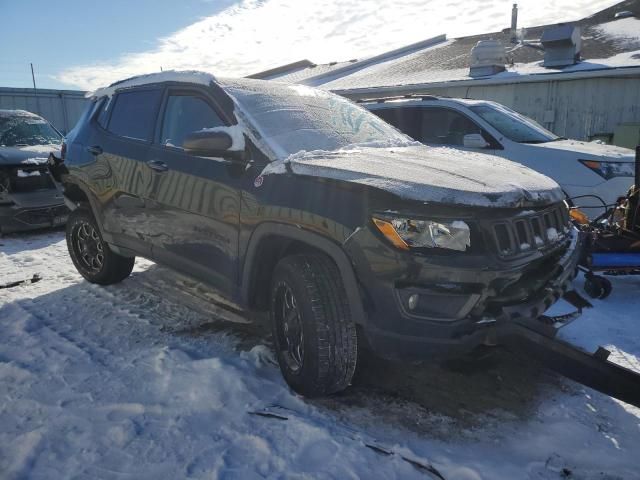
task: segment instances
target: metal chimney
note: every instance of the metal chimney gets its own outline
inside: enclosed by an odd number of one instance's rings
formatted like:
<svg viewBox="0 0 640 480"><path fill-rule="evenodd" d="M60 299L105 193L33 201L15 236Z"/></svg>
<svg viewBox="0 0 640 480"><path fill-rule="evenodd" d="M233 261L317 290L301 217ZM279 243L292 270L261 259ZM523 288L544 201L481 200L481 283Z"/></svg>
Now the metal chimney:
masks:
<svg viewBox="0 0 640 480"><path fill-rule="evenodd" d="M547 68L554 68L572 65L578 62L580 58L581 44L581 32L580 27L569 24L560 24L545 29L540 40L545 52L543 66Z"/></svg>
<svg viewBox="0 0 640 480"><path fill-rule="evenodd" d="M517 4L513 4L512 10L511 27L511 40L510 38L511 43L518 43L517 36L517 26L518 8Z"/></svg>

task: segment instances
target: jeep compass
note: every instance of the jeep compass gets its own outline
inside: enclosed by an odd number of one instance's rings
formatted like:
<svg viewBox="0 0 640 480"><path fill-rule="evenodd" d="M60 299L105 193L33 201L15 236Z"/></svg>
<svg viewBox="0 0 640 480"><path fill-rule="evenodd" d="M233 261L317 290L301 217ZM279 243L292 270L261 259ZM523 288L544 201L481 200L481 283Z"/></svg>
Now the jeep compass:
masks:
<svg viewBox="0 0 640 480"><path fill-rule="evenodd" d="M285 379L294 390L310 397L346 389L356 369L359 349L365 346L387 358L419 359L452 357L495 342L495 328L503 323L537 318L566 291L574 275L580 250L561 191L554 181L521 165L491 156L420 145L371 113L339 96L307 87L256 80L219 78L202 72L166 72L127 79L91 93L91 104L67 139L64 159L50 158L55 177L62 182L67 203L73 209L67 227L67 247L77 269L88 281L105 285L122 281L131 273L135 256L142 256L209 283L241 310L269 312L276 354Z"/></svg>

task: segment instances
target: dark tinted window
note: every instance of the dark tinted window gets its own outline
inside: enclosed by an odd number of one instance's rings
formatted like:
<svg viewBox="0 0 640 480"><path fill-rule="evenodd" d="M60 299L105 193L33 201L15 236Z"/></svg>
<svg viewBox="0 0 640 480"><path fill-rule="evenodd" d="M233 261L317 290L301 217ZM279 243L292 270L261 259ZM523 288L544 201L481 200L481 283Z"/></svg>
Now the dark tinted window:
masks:
<svg viewBox="0 0 640 480"><path fill-rule="evenodd" d="M156 114L161 92L160 90L143 90L120 93L116 96L108 126L109 131L121 136L136 139L149 141L152 139L156 118Z"/></svg>
<svg viewBox="0 0 640 480"><path fill-rule="evenodd" d="M466 116L454 110L442 108L424 108L423 111L421 136L420 141L426 143L463 146L463 136L469 134L481 134L481 128Z"/></svg>
<svg viewBox="0 0 640 480"><path fill-rule="evenodd" d="M182 147L184 139L189 134L203 129L217 127L225 125L223 121L213 108L202 98L190 95L171 95L168 99L163 124L161 139L161 144L178 147Z"/></svg>
<svg viewBox="0 0 640 480"><path fill-rule="evenodd" d="M466 116L454 110L436 107L402 107L377 110L372 110L376 114L416 140L424 143L463 146L463 135L474 133L483 133L481 128Z"/></svg>
<svg viewBox="0 0 640 480"><path fill-rule="evenodd" d="M374 110L372 111L378 116L415 140L420 141L422 117L421 110L420 108L408 107L410 108L393 108Z"/></svg>

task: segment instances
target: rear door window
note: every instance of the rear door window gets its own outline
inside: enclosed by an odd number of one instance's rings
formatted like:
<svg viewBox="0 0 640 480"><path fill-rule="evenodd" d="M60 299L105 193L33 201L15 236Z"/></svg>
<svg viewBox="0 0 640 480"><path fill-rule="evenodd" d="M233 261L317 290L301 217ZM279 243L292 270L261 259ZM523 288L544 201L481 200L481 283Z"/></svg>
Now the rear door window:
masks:
<svg viewBox="0 0 640 480"><path fill-rule="evenodd" d="M185 94L177 94L168 96L160 140L163 145L181 148L186 137L190 134L204 129L225 126L225 123L211 105L203 98L195 95Z"/></svg>
<svg viewBox="0 0 640 480"><path fill-rule="evenodd" d="M428 107L422 109L422 119L421 132L419 140L424 143L463 146L463 137L468 134L482 134L482 129L477 124L461 113L447 108Z"/></svg>
<svg viewBox="0 0 640 480"><path fill-rule="evenodd" d="M161 90L157 89L151 90L139 90L119 93L115 98L113 108L108 125L108 130L117 135L128 138L146 141L151 141L153 136L157 113L161 95Z"/></svg>

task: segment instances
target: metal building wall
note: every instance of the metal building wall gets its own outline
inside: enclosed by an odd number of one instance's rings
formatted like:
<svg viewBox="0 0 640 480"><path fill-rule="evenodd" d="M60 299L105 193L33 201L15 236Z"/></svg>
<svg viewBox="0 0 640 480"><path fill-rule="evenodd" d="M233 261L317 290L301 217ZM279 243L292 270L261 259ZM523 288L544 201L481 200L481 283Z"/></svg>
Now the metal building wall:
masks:
<svg viewBox="0 0 640 480"><path fill-rule="evenodd" d="M616 126L623 123L640 123L640 77L621 77L617 78L591 78L497 85L447 86L421 89L421 91L441 95L491 100L498 102L534 119L544 126L560 136L584 140L588 140L595 135L613 133Z"/></svg>
<svg viewBox="0 0 640 480"><path fill-rule="evenodd" d="M88 101L84 97L84 91L38 89L36 94L33 89L17 88L0 88L0 109L23 109L37 114L45 118L64 134L71 130L81 115Z"/></svg>

